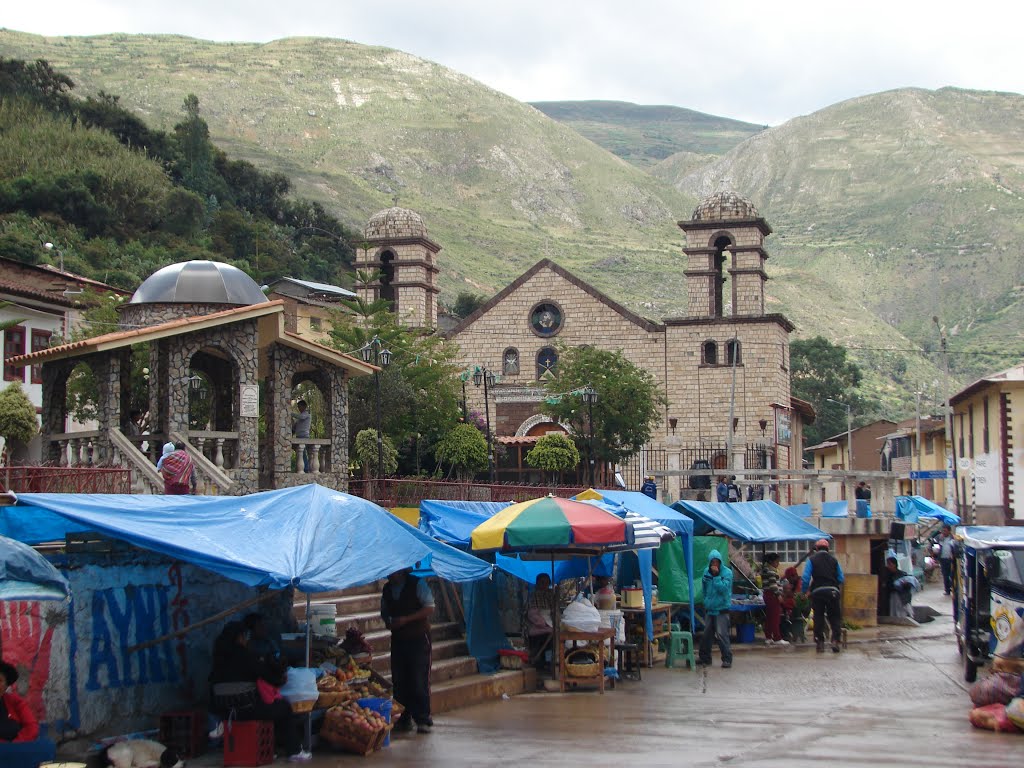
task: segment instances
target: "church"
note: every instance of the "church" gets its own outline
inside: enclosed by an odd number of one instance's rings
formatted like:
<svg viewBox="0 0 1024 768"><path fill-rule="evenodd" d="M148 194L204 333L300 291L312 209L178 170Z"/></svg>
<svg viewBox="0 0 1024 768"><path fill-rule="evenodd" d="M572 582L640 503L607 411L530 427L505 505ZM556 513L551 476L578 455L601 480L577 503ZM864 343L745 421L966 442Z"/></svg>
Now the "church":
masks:
<svg viewBox="0 0 1024 768"><path fill-rule="evenodd" d="M751 202L733 192L718 192L700 203L689 220L680 221L686 265L687 316L652 320L639 316L548 258L541 260L444 335L459 346L459 362L469 370L481 368L496 375L485 404L483 387L466 387L467 408L488 413L499 456L498 480L527 482L540 479L522 458L541 435L565 429L543 413L544 381L558 372L559 347L582 345L621 351L630 362L650 372L669 400L648 446L626 466L617 468L630 488L637 488L649 471L695 468L801 469L802 425L814 419L813 408L790 394L789 337L795 327L783 315L766 312L766 239L773 231ZM364 246L357 253L356 270L376 270L379 279L358 288L363 299L389 299L398 318L411 327L437 327L437 255L442 248L429 238L421 217L413 211L393 207L375 215L366 226ZM678 478L670 478L669 495L693 494ZM796 490L782 489L780 503L794 503Z"/></svg>

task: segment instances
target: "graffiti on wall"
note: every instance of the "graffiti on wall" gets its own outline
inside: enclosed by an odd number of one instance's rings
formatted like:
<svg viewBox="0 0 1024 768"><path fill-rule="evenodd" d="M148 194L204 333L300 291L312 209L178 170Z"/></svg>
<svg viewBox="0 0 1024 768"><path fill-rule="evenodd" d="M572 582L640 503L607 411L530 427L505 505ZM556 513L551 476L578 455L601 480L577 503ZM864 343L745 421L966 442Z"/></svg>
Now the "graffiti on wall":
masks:
<svg viewBox="0 0 1024 768"><path fill-rule="evenodd" d="M0 646L3 650L3 659L18 668L20 679L17 687L25 696L32 709L40 719L45 719L43 693L50 676L55 631L66 623L66 611L45 611L39 602L0 602Z"/></svg>

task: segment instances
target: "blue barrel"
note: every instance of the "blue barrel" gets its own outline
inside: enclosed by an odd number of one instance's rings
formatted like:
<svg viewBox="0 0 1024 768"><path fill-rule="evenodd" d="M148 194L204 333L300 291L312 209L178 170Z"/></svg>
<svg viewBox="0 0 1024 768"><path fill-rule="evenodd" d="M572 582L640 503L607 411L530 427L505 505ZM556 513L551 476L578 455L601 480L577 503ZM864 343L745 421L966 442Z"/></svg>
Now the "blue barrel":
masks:
<svg viewBox="0 0 1024 768"><path fill-rule="evenodd" d="M755 623L744 623L737 626L737 643L753 643L755 638Z"/></svg>
<svg viewBox="0 0 1024 768"><path fill-rule="evenodd" d="M391 723L392 699L388 698L374 697L361 698L356 701L359 706L381 714L389 724ZM390 734L389 732L382 744L387 747L390 743Z"/></svg>

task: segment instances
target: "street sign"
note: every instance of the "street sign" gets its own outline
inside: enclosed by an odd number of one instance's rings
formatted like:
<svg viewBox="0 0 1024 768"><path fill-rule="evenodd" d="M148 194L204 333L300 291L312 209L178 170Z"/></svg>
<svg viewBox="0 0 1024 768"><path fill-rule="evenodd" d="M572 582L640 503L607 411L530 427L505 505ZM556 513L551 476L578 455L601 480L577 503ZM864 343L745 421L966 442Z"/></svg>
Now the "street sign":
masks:
<svg viewBox="0 0 1024 768"><path fill-rule="evenodd" d="M910 471L910 480L925 480L948 479L952 476L945 470L925 470L921 471Z"/></svg>

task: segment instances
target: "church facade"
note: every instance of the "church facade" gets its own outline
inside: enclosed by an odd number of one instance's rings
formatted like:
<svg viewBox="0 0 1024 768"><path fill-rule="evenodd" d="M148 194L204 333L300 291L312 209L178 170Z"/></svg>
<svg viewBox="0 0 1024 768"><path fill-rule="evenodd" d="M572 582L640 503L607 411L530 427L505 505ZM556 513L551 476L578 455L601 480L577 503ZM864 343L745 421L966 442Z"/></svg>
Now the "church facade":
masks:
<svg viewBox="0 0 1024 768"><path fill-rule="evenodd" d="M543 413L544 380L557 375L560 347L586 345L622 352L632 363L650 372L669 400L649 445L623 472L629 486L636 487L644 474L652 471L691 468L705 461L711 468L800 469L803 422L814 417L810 406L790 396L789 337L794 327L783 315L766 312L765 239L772 230L749 201L729 191L706 198L680 227L685 236L687 315L654 321L638 315L547 258L537 263L446 334L459 347L459 360L469 371L481 366L498 377L485 405L483 387L466 387L467 409L488 412L495 441L500 445L499 480L534 480L521 455L543 434L564 429ZM398 317L436 318L435 246L423 228L390 242L379 226L388 211L374 216L372 248L361 261L368 266L392 265L382 279L391 283L367 287L365 299L379 298L389 288L397 299ZM674 477L670 495L686 493L685 483ZM420 288L418 297L397 296L396 289ZM420 270L412 279L401 277L403 271ZM389 218L404 221L412 218L392 212ZM417 248L415 253L398 251L398 247Z"/></svg>

